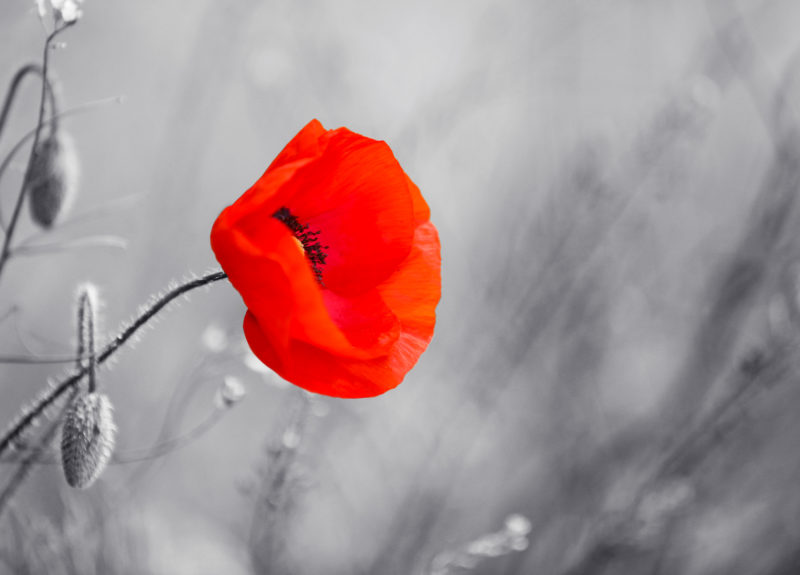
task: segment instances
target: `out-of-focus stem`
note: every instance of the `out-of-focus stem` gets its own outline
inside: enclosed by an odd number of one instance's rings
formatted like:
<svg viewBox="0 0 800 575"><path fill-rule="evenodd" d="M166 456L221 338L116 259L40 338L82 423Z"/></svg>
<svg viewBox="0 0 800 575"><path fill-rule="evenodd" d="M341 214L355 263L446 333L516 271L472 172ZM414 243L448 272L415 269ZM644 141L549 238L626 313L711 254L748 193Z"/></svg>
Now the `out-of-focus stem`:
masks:
<svg viewBox="0 0 800 575"><path fill-rule="evenodd" d="M199 438L214 427L222 418L227 409L215 409L209 416L190 430L181 435L164 440L149 447L122 453L112 456L111 464L127 464L145 461L157 458L182 448Z"/></svg>
<svg viewBox="0 0 800 575"><path fill-rule="evenodd" d="M0 515L6 509L9 503L32 469L34 465L38 463L40 458L46 451L55 438L60 428L64 415L72 403L79 388L75 388L56 419L52 421L42 437L38 445L29 452L20 463L12 478L0 494Z"/></svg>
<svg viewBox="0 0 800 575"><path fill-rule="evenodd" d="M57 115L57 107L54 93L51 85L49 79L45 78L42 72L42 67L36 64L27 64L18 70L12 79L1 110L0 111L0 137L2 134L13 103L22 80L29 74L35 74L41 76L46 87L51 110L51 116Z"/></svg>
<svg viewBox="0 0 800 575"><path fill-rule="evenodd" d="M44 124L45 106L48 89L48 74L49 55L53 40L62 32L75 23L71 22L58 27L49 35L45 41L41 74L43 79L41 92L37 125L33 143L22 183L8 227L6 231L0 255L0 279L2 276L2 272L10 256L11 241L16 227L24 200L28 182Z"/></svg>
<svg viewBox="0 0 800 575"><path fill-rule="evenodd" d="M122 100L118 97L114 97L87 103L56 114L44 122L45 125L54 125L62 118L83 112L93 107L103 105L109 103L117 103ZM14 157L29 139L33 138L37 134L37 129L33 129L26 134L14 145L0 164L0 180L10 165ZM4 231L6 229L0 216L0 227Z"/></svg>
<svg viewBox="0 0 800 575"><path fill-rule="evenodd" d="M130 449L116 453L112 457L109 464L114 465L124 465L154 460L170 454L187 446L200 438L217 425L231 408L215 408L206 418L189 430L179 435L163 439L148 447ZM0 463L15 463L31 465L35 464L48 465L60 465L61 461L53 450L49 452L40 445L0 459ZM78 388L74 388L72 396L68 400L62 413L71 403ZM53 424L57 426L61 423L61 417ZM2 511L3 504L0 503L0 514ZM0 495L0 502L2 502L2 495Z"/></svg>

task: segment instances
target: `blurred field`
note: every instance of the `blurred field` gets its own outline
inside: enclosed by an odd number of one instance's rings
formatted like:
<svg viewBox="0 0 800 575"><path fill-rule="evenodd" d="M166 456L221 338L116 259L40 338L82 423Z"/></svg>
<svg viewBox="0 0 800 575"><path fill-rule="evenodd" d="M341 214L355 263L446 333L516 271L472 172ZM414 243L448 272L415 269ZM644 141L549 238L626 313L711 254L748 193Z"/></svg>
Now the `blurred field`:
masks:
<svg viewBox="0 0 800 575"><path fill-rule="evenodd" d="M242 379L249 395L206 432L163 458L111 467L90 491L69 490L55 464L37 468L0 521L0 573L450 574L592 574L791 575L800 572L800 418L800 242L800 114L799 5L784 1L419 1L130 2L86 0L83 19L62 38L68 45L53 55L53 70L67 107L114 95L125 99L64 121L81 155L81 188L72 213L100 212L50 232L41 242L66 243L86 235L115 234L127 239L128 249L76 249L13 259L0 280L0 315L15 305L18 313L0 325L0 350L4 353L68 354L73 348L73 300L80 281L96 282L104 301L103 326L109 336L152 294L184 275L216 266L207 238L215 216L255 180L290 137L312 118L386 141L430 202L443 247L443 295L434 342L400 388L370 401L311 397L245 365L241 298L228 284L215 285L168 312L100 377L116 407L121 454L191 431L213 412L214 395L226 375ZM5 0L0 10L0 86L5 87L18 66L39 59L44 35L29 0ZM0 367L0 418L8 421L60 367L7 365ZM39 86L27 83L0 142L2 156L35 122ZM0 207L6 219L24 170L23 157L0 184ZM20 239L36 231L25 221Z"/></svg>

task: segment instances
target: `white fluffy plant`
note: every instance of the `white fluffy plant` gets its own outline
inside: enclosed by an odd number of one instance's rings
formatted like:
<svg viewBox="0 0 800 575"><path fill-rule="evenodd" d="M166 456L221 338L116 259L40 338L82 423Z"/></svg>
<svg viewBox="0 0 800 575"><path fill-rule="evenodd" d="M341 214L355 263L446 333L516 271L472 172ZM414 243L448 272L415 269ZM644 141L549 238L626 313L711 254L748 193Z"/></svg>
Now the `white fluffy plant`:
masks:
<svg viewBox="0 0 800 575"><path fill-rule="evenodd" d="M76 21L81 17L82 13L80 6L83 2L82 0L35 0L38 13L41 18L45 18L48 13L52 13L55 19L67 23L72 23Z"/></svg>

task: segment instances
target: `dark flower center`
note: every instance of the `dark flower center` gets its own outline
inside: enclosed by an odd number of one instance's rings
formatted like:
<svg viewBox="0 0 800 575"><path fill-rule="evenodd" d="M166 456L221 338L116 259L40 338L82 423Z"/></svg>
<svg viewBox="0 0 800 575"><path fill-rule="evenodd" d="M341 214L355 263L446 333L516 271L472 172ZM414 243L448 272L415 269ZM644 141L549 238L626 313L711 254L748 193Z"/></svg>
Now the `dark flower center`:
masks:
<svg viewBox="0 0 800 575"><path fill-rule="evenodd" d="M322 267L325 263L327 256L326 251L329 246L320 244L318 236L322 233L318 230L310 230L308 224L301 224L295 216L285 207L280 207L273 215L273 217L284 223L292 232L295 237L302 245L306 256L310 264L315 277L320 284L324 286L322 278Z"/></svg>

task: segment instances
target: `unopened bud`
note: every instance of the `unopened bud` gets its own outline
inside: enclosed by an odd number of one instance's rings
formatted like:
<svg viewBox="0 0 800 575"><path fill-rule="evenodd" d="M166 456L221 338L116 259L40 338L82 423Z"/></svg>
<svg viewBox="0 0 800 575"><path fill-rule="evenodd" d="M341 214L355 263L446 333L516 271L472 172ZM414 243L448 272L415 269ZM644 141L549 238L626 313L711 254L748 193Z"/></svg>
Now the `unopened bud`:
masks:
<svg viewBox="0 0 800 575"><path fill-rule="evenodd" d="M86 488L92 485L105 469L111 457L114 448L116 427L113 421L113 408L107 396L96 393L88 393L76 399L67 412L62 429L62 461L65 477L70 486L78 488Z"/></svg>
<svg viewBox="0 0 800 575"><path fill-rule="evenodd" d="M77 153L72 138L59 128L44 139L36 148L26 185L32 220L43 228L50 228L59 216L67 211L75 196L78 182L79 168Z"/></svg>

